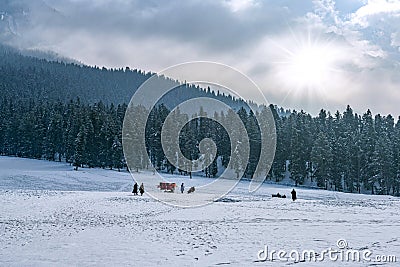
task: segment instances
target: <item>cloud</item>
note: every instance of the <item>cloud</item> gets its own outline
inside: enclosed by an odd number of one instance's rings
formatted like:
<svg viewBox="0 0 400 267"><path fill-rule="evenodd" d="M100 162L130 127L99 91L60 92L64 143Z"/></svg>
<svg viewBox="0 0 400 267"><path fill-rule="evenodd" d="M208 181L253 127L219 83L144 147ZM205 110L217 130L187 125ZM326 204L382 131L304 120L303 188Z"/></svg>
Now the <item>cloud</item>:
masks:
<svg viewBox="0 0 400 267"><path fill-rule="evenodd" d="M358 9L352 16L351 20L353 24L357 24L363 27L369 27L369 18L373 16L378 16L383 14L390 15L397 15L400 11L400 2L397 0L369 0L367 4Z"/></svg>
<svg viewBox="0 0 400 267"><path fill-rule="evenodd" d="M174 40L181 43L190 43L200 49L204 48L216 51L239 49L249 43L254 42L265 33L279 30L284 24L284 9L278 6L269 4L269 1L260 3L253 1L225 1L221 2L213 1L171 1L167 4L163 1L80 1L74 2L63 0L59 1L49 2L64 15L64 18L50 24L45 21L41 21L38 15L34 26L43 26L56 30L60 28L73 31L77 30L85 31L88 35L107 34L129 36L132 40L157 38Z"/></svg>
<svg viewBox="0 0 400 267"><path fill-rule="evenodd" d="M399 32L395 32L391 34L391 46L392 46L399 49L400 52L400 34Z"/></svg>
<svg viewBox="0 0 400 267"><path fill-rule="evenodd" d="M232 12L239 12L250 8L254 8L259 6L259 4L257 1L251 0L227 0L223 3L225 4L230 8Z"/></svg>

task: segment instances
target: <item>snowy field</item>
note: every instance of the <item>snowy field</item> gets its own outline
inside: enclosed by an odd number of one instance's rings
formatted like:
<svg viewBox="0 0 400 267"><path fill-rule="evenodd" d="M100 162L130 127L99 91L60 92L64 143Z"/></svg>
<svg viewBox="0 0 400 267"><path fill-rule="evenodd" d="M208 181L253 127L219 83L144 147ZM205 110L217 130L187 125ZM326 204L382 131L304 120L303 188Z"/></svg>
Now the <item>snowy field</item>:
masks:
<svg viewBox="0 0 400 267"><path fill-rule="evenodd" d="M131 192L133 183L129 173L97 169L81 169L75 172L69 164L16 158L0 157L0 266L211 266L400 266L400 199L387 196L373 196L341 193L308 189L297 189L299 200L271 198L271 194L281 193L290 196L291 187L265 184L256 192L251 194L247 192L248 182L243 181L228 195L218 202L198 208L178 208L165 205L147 196L133 196ZM293 251L313 250L318 253L330 248L338 249L336 242L341 239L346 241L349 249L360 251L371 251L370 261L331 261L328 256L323 262L284 260L264 261L259 259L258 252L263 249ZM176 175L168 178L179 184L184 181L187 186L202 184L210 180L194 176L192 180ZM397 263L374 262L375 256L397 256Z"/></svg>

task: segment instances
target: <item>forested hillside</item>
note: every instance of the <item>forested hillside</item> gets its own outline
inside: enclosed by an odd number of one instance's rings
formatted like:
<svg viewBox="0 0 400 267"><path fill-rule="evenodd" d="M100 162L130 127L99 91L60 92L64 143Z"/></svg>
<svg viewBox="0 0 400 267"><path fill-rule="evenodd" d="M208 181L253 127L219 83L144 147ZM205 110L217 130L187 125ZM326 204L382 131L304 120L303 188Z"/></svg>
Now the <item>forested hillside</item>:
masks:
<svg viewBox="0 0 400 267"><path fill-rule="evenodd" d="M139 86L155 73L146 73L136 69L132 70L127 67L119 69L111 69L101 68L62 62L51 61L23 55L17 50L8 46L0 45L0 94L2 99L17 99L23 101L31 101L40 102L47 101L51 102L56 101L67 102L73 99L80 98L82 102L90 104L98 102L102 102L106 104L117 104L128 103ZM167 106L171 108L188 99L201 96L210 97L221 100L230 106L236 109L246 105L243 100L235 99L230 96L226 96L222 93L215 93L209 90L204 90L196 86L185 84L181 85L174 81L163 77L159 77L162 83L176 88L160 100ZM53 54L49 56L53 59Z"/></svg>

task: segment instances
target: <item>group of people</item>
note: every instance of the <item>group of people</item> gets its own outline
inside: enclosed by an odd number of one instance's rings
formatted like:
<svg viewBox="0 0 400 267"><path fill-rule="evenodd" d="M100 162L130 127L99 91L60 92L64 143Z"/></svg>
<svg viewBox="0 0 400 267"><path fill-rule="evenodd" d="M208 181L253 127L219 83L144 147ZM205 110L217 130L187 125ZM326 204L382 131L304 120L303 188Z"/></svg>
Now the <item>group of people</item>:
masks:
<svg viewBox="0 0 400 267"><path fill-rule="evenodd" d="M136 182L133 187L133 191L131 192L135 195L138 195L138 191L142 197L143 193L144 195L144 185L142 182L141 184L139 188L138 189L138 185ZM185 188L184 183L182 183L180 189L181 193L184 193ZM188 190L188 193L191 193L195 191L195 189L196 188L192 187Z"/></svg>
<svg viewBox="0 0 400 267"><path fill-rule="evenodd" d="M136 183L135 182L132 193L135 195L138 195L138 184ZM144 185L142 182L139 188L139 190L141 197L144 193Z"/></svg>

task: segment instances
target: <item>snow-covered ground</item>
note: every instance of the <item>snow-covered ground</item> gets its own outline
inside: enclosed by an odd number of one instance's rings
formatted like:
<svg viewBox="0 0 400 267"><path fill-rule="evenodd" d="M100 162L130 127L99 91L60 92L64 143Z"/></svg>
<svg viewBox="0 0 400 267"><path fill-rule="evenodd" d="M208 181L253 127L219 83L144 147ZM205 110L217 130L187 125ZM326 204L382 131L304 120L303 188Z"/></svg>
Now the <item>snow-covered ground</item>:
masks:
<svg viewBox="0 0 400 267"><path fill-rule="evenodd" d="M69 164L7 157L0 157L0 266L92 266L153 266L157 265L174 266L284 266L305 266L400 266L400 199L392 197L350 194L308 189L297 189L299 199L294 202L289 199L271 198L271 194L279 193L290 196L291 187L268 184L263 185L256 193L247 193L248 182L242 180L236 188L219 202L196 208L180 208L165 205L147 196L134 196L130 193L133 183L130 173L96 169L81 169L75 172ZM336 244L339 239L347 240L349 250L372 251L371 259L378 255L397 255L397 263L331 261L328 257L322 262L269 261L259 260L257 254L267 245L269 250L301 251L306 249L321 252L326 249L338 249ZM203 184L209 180L205 178L195 177L191 180L187 177L169 175L168 179L179 184L184 181L187 186Z"/></svg>

